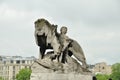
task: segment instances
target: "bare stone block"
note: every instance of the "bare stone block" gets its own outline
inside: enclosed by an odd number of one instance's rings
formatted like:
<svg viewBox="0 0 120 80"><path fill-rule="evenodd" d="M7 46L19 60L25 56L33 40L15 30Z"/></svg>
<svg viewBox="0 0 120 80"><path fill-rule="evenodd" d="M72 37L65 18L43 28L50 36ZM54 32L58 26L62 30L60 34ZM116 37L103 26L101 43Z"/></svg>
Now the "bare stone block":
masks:
<svg viewBox="0 0 120 80"><path fill-rule="evenodd" d="M92 75L84 75L71 73L69 74L59 73L61 74L55 73L32 73L31 75L31 79L29 80L92 80Z"/></svg>

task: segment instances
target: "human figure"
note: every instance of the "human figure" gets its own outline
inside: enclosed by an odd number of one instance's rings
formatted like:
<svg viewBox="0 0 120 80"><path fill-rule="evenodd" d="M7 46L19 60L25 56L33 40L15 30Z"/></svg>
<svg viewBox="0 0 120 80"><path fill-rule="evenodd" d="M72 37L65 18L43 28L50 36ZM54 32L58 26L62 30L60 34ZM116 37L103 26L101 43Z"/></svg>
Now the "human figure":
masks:
<svg viewBox="0 0 120 80"><path fill-rule="evenodd" d="M70 43L72 40L66 35L67 33L67 27L63 26L62 28L61 26L60 33L60 38L59 38L61 46L62 56L62 61L60 62L65 63L66 59L66 55L68 51L67 48Z"/></svg>
<svg viewBox="0 0 120 80"><path fill-rule="evenodd" d="M62 46L62 51L64 51L67 46L68 46L71 41L67 35L66 36L67 32L67 27L63 26L62 28L61 26L60 33L60 43Z"/></svg>

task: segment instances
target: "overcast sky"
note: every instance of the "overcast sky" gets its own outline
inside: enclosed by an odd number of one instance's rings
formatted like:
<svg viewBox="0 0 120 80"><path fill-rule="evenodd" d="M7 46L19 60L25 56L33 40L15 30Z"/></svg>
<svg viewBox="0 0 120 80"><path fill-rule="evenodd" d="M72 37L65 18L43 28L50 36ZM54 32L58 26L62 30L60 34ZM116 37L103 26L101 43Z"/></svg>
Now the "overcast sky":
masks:
<svg viewBox="0 0 120 80"><path fill-rule="evenodd" d="M87 59L87 63L89 64L93 64L104 61L108 63L108 64L112 64L118 62L120 62L120 0L0 0L0 55L8 55L12 56L16 55L21 56L33 56L38 57L39 53L39 51L38 47L35 43L34 32L34 21L38 19L39 18L44 18L48 20L51 24L57 24L58 26L58 33L61 26L67 26L68 28L68 33L67 35L71 38L75 40L80 44L83 49L84 52Z"/></svg>

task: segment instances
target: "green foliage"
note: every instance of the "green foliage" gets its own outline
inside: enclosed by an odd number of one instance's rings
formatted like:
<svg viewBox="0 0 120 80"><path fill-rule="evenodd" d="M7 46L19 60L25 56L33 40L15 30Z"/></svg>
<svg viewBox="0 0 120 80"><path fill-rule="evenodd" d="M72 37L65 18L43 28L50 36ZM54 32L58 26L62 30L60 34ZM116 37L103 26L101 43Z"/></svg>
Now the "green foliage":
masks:
<svg viewBox="0 0 120 80"><path fill-rule="evenodd" d="M112 74L110 75L98 74L96 75L97 79L98 80L109 80L109 78L112 78L112 80L120 80L120 63L115 63L117 64L112 65Z"/></svg>
<svg viewBox="0 0 120 80"><path fill-rule="evenodd" d="M3 80L1 76L0 79L1 80Z"/></svg>
<svg viewBox="0 0 120 80"><path fill-rule="evenodd" d="M112 71L111 78L114 80L120 80L120 63L115 63L117 64L112 65Z"/></svg>
<svg viewBox="0 0 120 80"><path fill-rule="evenodd" d="M23 69L22 68L16 76L16 79L19 80L30 80L30 76L32 71L30 69L26 68Z"/></svg>
<svg viewBox="0 0 120 80"><path fill-rule="evenodd" d="M96 76L97 80L108 80L109 79L109 75L103 74L97 74Z"/></svg>

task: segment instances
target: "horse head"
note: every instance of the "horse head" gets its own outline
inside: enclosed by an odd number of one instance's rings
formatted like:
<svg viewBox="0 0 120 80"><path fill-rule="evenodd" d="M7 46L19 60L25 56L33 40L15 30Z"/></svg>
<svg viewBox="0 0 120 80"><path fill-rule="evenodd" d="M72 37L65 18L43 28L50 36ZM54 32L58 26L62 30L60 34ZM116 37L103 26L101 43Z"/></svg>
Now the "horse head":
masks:
<svg viewBox="0 0 120 80"><path fill-rule="evenodd" d="M53 48L55 54L60 53L59 46L60 48L60 45L57 37L58 37L57 29L57 25L51 24L46 20L42 18L43 19L37 19L39 20L35 21L35 37L37 45L40 46L40 52L43 56L44 54L46 49L50 49Z"/></svg>
<svg viewBox="0 0 120 80"><path fill-rule="evenodd" d="M35 30L36 34L40 36L41 35L43 35L45 33L46 36L48 32L48 27L52 26L51 25L48 21L42 18L43 19L37 19L39 20L35 21Z"/></svg>

